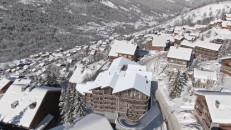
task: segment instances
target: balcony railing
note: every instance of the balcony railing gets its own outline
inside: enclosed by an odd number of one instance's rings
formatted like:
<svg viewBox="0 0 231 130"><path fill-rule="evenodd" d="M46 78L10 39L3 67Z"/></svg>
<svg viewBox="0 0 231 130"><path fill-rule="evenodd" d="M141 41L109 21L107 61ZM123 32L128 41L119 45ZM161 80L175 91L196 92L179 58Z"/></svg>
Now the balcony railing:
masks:
<svg viewBox="0 0 231 130"><path fill-rule="evenodd" d="M207 124L206 120L202 120L202 124L204 128L204 130L210 130L210 124Z"/></svg>

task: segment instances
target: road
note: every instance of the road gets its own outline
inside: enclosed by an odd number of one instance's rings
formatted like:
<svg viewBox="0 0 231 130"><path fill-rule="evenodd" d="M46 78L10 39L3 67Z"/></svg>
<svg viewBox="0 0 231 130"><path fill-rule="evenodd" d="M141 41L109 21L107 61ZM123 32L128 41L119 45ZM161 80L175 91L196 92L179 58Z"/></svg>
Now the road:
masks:
<svg viewBox="0 0 231 130"><path fill-rule="evenodd" d="M158 87L155 94L156 98L159 103L161 110L167 124L168 128L168 130L180 130L181 128L181 127L177 119L175 113L174 115L174 110L171 109L167 102L165 98L162 94L160 90L158 88L162 86L158 86ZM156 81L155 76L155 72L154 67L160 58L165 56L168 54L165 52L161 52L157 54L146 58L141 61L140 63L143 65L147 66L147 70L151 72L153 72L153 81Z"/></svg>
<svg viewBox="0 0 231 130"><path fill-rule="evenodd" d="M152 95L151 98L151 107L143 117L137 122L127 122L127 119L123 116L119 116L116 121L118 125L124 129L131 130L149 130L154 129L165 130L167 129L162 129L163 125L162 127L163 117L161 111L154 97Z"/></svg>

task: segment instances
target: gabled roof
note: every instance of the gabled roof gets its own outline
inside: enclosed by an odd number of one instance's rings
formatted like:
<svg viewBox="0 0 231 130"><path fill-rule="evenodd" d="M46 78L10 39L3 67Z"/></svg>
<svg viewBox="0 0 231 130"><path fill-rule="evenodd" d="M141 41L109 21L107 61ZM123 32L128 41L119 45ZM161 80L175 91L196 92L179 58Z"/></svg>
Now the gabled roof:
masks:
<svg viewBox="0 0 231 130"><path fill-rule="evenodd" d="M230 124L231 124L231 104L230 100L231 98L231 94L226 94L228 95L222 94L206 94L205 97L212 120L213 123ZM216 102L218 102L220 103L219 107L216 107Z"/></svg>
<svg viewBox="0 0 231 130"><path fill-rule="evenodd" d="M91 93L91 90L97 88L101 88L110 87L113 89L113 93L115 93L123 91L130 89L135 89L139 91L148 96L150 96L150 92L151 82L152 73L146 71L146 66L142 66L134 62L122 57L121 57L114 60L108 70L100 73L95 80L96 81L88 82L85 84L78 84L77 83L76 88L81 94L87 93ZM126 67L125 68L125 69L122 68Z"/></svg>
<svg viewBox="0 0 231 130"><path fill-rule="evenodd" d="M220 44L210 43L211 42L201 41L199 40L195 42L195 46L207 49L216 51L220 51L218 50L222 47L221 46Z"/></svg>
<svg viewBox="0 0 231 130"><path fill-rule="evenodd" d="M195 68L194 69L194 78L198 79L211 80L217 81L217 73L216 72L212 72L199 70Z"/></svg>
<svg viewBox="0 0 231 130"><path fill-rule="evenodd" d="M208 107L209 112L213 123L224 124L231 124L231 103L230 101L231 97L231 93L229 92L214 91L208 90L198 90L200 91L195 91L196 96L197 95L204 96L206 101L206 103ZM220 104L217 108L216 102L220 103Z"/></svg>
<svg viewBox="0 0 231 130"><path fill-rule="evenodd" d="M23 86L27 86L29 84L22 84L18 85L15 84L11 85L4 95L0 101L0 119L2 122L16 125L26 127L24 128L29 128L31 124L34 119L36 114L40 107L42 102L44 99L48 91L60 91L60 89L48 87L38 87L34 88L30 93L29 88L28 88L24 91L21 90ZM36 105L34 109L29 108L29 105L34 102L36 102ZM15 103L17 104L15 108L12 108L11 105L13 104Z"/></svg>
<svg viewBox="0 0 231 130"><path fill-rule="evenodd" d="M127 42L129 41L121 40L123 41L115 40L113 44L111 45L111 49L109 53L109 56L113 56L117 57L119 53L123 54L134 55L138 46L136 45L138 44L134 44Z"/></svg>
<svg viewBox="0 0 231 130"><path fill-rule="evenodd" d="M192 49L180 47L171 46L167 56L168 58L172 58L181 60L190 61L192 52Z"/></svg>
<svg viewBox="0 0 231 130"><path fill-rule="evenodd" d="M166 47L166 45L168 42L169 41L174 42L174 38L168 35L164 34L160 34L156 35L152 35L153 39L152 42L152 46L155 47Z"/></svg>
<svg viewBox="0 0 231 130"><path fill-rule="evenodd" d="M226 17L231 17L231 14L225 14Z"/></svg>
<svg viewBox="0 0 231 130"><path fill-rule="evenodd" d="M222 23L222 27L226 27L231 26L231 21L223 21Z"/></svg>

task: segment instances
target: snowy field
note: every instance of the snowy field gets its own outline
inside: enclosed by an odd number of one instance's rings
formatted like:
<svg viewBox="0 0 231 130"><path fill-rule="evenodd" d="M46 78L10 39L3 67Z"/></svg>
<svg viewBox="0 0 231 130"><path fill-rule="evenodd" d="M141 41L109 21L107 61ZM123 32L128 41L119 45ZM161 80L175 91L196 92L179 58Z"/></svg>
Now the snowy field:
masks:
<svg viewBox="0 0 231 130"><path fill-rule="evenodd" d="M166 22L166 24L164 24L160 27L165 27L171 25L169 26L173 26L177 23L182 22L182 20L188 20L192 22L193 23L197 23L198 21L202 21L206 18L216 18L221 17L226 13L230 13L231 11L231 1L227 1L225 2L221 2L218 4L212 4L205 6L201 8L196 9L189 12L181 15L171 20Z"/></svg>

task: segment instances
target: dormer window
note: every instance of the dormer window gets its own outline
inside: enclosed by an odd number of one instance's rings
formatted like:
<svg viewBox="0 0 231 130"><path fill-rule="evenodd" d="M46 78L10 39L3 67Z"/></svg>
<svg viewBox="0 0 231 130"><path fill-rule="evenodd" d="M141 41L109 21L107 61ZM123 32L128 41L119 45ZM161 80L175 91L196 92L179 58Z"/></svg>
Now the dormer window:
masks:
<svg viewBox="0 0 231 130"><path fill-rule="evenodd" d="M30 104L29 107L30 109L34 109L36 107L37 103L35 102L34 102Z"/></svg>
<svg viewBox="0 0 231 130"><path fill-rule="evenodd" d="M15 102L11 103L11 108L16 108L19 103L18 101L13 101Z"/></svg>

